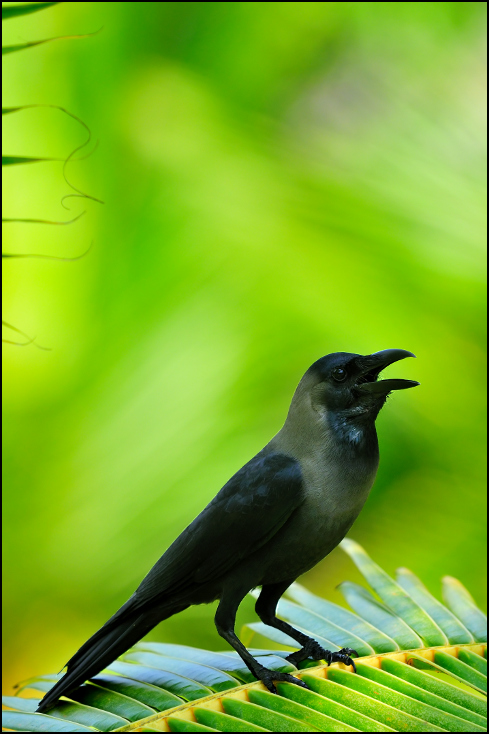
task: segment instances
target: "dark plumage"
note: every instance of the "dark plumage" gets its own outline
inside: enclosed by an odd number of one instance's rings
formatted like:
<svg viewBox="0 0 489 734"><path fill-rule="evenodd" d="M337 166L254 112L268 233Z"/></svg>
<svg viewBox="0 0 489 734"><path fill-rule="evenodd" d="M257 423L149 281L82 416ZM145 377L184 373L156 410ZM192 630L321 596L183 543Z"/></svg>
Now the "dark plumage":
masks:
<svg viewBox="0 0 489 734"><path fill-rule="evenodd" d="M287 680L303 686L302 681L288 674L269 671L256 661L234 634L235 613L244 596L254 587L263 587L255 609L263 622L285 632L301 645L301 649L288 657L294 664L310 656L330 662L338 659L352 665L352 649L331 653L274 615L279 598L293 581L327 555L344 537L361 510L374 481L378 464L378 449L375 420L390 391L415 386L416 382L404 380L378 380L379 371L393 362L414 355L403 350L386 350L369 356L345 353L331 354L313 363L296 388L284 427L262 450L232 477L203 511L179 536L152 568L133 595L78 651L68 662L66 674L46 695L39 705L38 712L49 710L61 695L67 695L82 683L106 667L160 622L191 605L220 600L215 620L218 632L237 651L253 674L275 692L273 680Z"/></svg>

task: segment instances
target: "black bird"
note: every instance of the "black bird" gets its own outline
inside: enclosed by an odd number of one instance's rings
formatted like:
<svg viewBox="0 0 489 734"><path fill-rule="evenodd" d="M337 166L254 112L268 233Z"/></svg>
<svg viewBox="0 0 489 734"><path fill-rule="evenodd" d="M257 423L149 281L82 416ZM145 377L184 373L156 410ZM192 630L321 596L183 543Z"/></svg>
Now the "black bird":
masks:
<svg viewBox="0 0 489 734"><path fill-rule="evenodd" d="M255 610L263 622L282 631L298 642L302 649L287 657L294 665L309 657L354 665L351 656L357 653L347 648L335 653L324 649L315 641L276 617L276 607L279 599L292 582L330 553L345 536L363 507L376 476L379 458L375 420L390 391L414 387L419 382L397 379L378 380L381 370L394 362L415 355L405 350L391 349L364 356L344 352L330 354L318 360L308 369L296 389L284 426L274 438L230 479L202 512L181 534L151 569L129 600L68 661L66 675L45 695L38 708L38 712L50 710L60 696L67 695L86 680L101 671L162 621L192 605L220 601L215 617L216 630L238 653L254 676L275 693L274 680L284 680L304 686L302 681L288 674L269 670L256 661L237 637L234 630L236 612L241 601L252 588L262 586Z"/></svg>

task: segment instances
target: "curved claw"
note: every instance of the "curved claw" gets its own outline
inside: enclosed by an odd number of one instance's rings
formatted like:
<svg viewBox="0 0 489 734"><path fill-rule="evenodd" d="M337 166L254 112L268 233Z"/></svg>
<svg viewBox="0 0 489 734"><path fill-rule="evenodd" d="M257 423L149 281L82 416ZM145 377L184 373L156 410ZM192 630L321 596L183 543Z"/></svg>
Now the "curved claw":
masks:
<svg viewBox="0 0 489 734"><path fill-rule="evenodd" d="M286 673L281 675L287 676L286 677L279 679L288 682L289 682L309 690L309 686L301 679Z"/></svg>
<svg viewBox="0 0 489 734"><path fill-rule="evenodd" d="M351 648L343 648L337 652L332 654L332 660L328 662L328 666L332 662L341 662L344 664L352 667L355 674L357 671L356 666L351 656L354 655L358 658L358 652Z"/></svg>
<svg viewBox="0 0 489 734"><path fill-rule="evenodd" d="M263 667L262 669L254 673L258 680L262 682L271 693L277 694L277 690L274 681L287 682L297 685L304 688L309 689L306 683L300 679L290 674L271 670Z"/></svg>
<svg viewBox="0 0 489 734"><path fill-rule="evenodd" d="M351 648L342 648L339 652L338 654L344 654L350 656L355 655L355 657L358 657L359 655L357 651Z"/></svg>

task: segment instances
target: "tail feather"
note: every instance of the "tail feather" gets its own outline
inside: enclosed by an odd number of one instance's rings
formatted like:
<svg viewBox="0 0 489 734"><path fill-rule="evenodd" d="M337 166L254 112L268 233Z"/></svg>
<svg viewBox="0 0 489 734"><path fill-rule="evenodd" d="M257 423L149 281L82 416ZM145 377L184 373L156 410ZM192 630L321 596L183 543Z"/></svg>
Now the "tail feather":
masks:
<svg viewBox="0 0 489 734"><path fill-rule="evenodd" d="M67 695L88 679L94 676L111 663L120 655L131 647L160 622L182 609L173 606L164 611L160 608L121 620L118 624L106 624L91 637L70 660L67 665L67 672L43 698L37 709L38 713L45 712L54 706L59 697Z"/></svg>

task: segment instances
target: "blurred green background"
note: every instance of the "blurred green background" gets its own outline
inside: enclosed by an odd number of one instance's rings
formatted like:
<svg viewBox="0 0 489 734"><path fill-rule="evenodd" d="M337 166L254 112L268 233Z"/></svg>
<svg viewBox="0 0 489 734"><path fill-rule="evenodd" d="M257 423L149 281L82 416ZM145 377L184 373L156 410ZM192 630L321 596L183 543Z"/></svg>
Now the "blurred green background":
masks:
<svg viewBox="0 0 489 734"><path fill-rule="evenodd" d="M4 44L102 30L91 38L58 41L4 57L3 105L46 103L63 105L88 123L100 146L90 158L68 165L67 175L82 189L106 203L68 198L69 213L59 203L68 190L59 162L10 167L4 173L4 216L65 220L85 210L85 216L70 227L12 224L4 226L4 251L73 257L94 246L81 261L8 260L4 269L4 318L52 351L4 345L4 569L5 687L31 675L59 670L80 644L122 604L163 551L233 474L280 429L297 382L314 359L333 351L369 352L395 347L412 350L419 358L391 368L390 374L420 380L418 390L395 394L377 420L382 460L372 496L349 534L392 574L399 565L411 567L438 596L442 574L455 575L485 606L484 435L485 2L84 3L72 2L4 23ZM33 109L4 118L4 154L66 157L85 137L78 124L54 110ZM214 606L193 608L154 629L151 638L225 650L213 626ZM301 580L308 588L340 603L339 581L361 579L344 553L338 549ZM252 600L244 600L238 624L255 619Z"/></svg>

